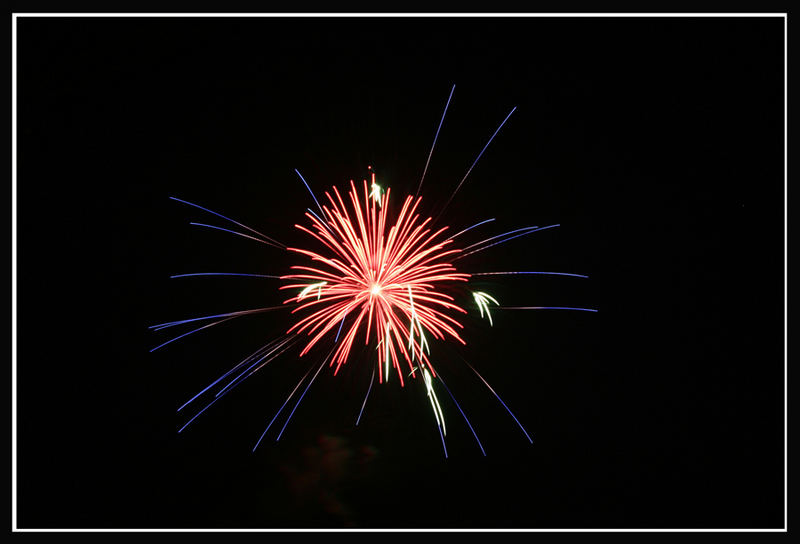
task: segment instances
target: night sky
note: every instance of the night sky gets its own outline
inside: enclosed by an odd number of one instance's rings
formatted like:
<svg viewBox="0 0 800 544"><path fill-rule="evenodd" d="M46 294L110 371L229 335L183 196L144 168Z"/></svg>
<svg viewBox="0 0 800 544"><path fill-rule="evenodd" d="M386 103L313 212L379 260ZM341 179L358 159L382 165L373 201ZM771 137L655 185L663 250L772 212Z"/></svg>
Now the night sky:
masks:
<svg viewBox="0 0 800 544"><path fill-rule="evenodd" d="M18 525L23 528L761 528L783 527L783 311L784 305L783 18L22 18L17 20L18 88L18 318L17 399ZM288 394L326 349L298 359L296 350L272 362L178 433L194 411L175 413L187 399L293 323L288 311L237 319L149 352L171 335L147 330L156 323L281 303L280 281L260 278L168 278L172 274L215 271L285 274L297 257L227 233L190 226L189 221L228 226L216 217L168 199L172 196L206 206L293 246L312 243L295 226L314 202L293 170L297 167L317 194L366 175L369 164L397 196L415 192L450 90L456 86L422 189L424 214L438 213L500 122L517 107L441 217L456 231L493 216L497 221L463 236L465 245L524 225L562 225L459 260L464 272L526 270L584 273L590 277L488 277L473 284L510 306L569 306L599 309L595 312L495 310L490 328L463 290L465 346L431 342L432 359L481 439L485 458L449 395L439 390L448 426L446 458L421 380L373 387L359 426L354 425L369 384L374 346L360 346L338 376L321 372L278 441L273 428L254 454L251 448ZM502 397L533 438L533 445L464 361L473 365Z"/></svg>

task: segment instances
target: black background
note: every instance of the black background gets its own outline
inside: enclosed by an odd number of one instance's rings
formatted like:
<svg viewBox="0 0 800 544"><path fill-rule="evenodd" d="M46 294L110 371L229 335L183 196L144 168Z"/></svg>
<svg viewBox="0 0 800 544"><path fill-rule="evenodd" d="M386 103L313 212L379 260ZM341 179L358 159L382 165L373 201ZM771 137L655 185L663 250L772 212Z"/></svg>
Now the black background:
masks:
<svg viewBox="0 0 800 544"><path fill-rule="evenodd" d="M45 527L758 528L783 526L783 18L243 18L20 18L18 24L18 523L21 528ZM434 360L482 439L484 458L451 400L440 390L448 425L447 460L420 382L374 387L359 427L354 425L369 382L369 353L359 351L339 376L321 373L278 442L273 431L254 454L250 449L284 399L319 354L283 357L258 373L178 434L187 417L175 409L251 351L285 331L291 322L285 313L235 320L149 353L169 336L146 329L155 323L282 302L275 280L242 278L168 278L172 274L209 270L283 274L294 261L278 250L224 233L190 227L189 220L222 225L215 217L168 200L171 195L207 206L295 246L308 242L293 226L313 202L293 170L298 167L320 198L325 189L365 175L370 164L396 196L415 191L451 85L457 85L422 191L425 214L437 213L506 113L518 106L442 217L455 230L492 216L498 221L464 237L473 241L523 225L562 225L461 260L462 271L549 270L589 274L589 279L548 277L496 278L475 283L507 305L579 306L600 312L495 311L491 330L465 298L465 347L433 345ZM459 358L469 360L504 399L535 439L530 445L511 418Z"/></svg>

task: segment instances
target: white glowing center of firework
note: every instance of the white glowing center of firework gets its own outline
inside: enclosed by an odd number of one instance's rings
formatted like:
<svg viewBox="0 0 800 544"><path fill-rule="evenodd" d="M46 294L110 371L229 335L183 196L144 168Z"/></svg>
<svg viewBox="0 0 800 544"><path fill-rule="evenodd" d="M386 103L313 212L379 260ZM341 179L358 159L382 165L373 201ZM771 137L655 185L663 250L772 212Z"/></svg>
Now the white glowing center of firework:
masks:
<svg viewBox="0 0 800 544"><path fill-rule="evenodd" d="M378 295L379 294L381 290L381 286L378 284L373 284L370 290L370 293L374 296Z"/></svg>

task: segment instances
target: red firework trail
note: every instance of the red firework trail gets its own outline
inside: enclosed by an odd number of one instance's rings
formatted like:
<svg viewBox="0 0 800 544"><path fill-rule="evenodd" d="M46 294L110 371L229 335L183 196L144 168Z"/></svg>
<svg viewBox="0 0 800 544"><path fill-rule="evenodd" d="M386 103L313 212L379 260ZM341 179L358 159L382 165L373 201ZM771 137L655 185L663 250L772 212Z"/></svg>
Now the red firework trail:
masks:
<svg viewBox="0 0 800 544"><path fill-rule="evenodd" d="M386 383L393 373L404 386L404 373L413 378L421 374L447 457L445 418L433 384L443 387L466 422L484 456L486 452L463 409L432 364L426 333L441 341L450 340L465 344L458 331L464 327L456 317L466 318L466 306L444 291L463 293L454 287L466 284L472 277L514 275L549 275L587 278L581 274L533 271L483 271L467 273L456 269L454 262L503 243L559 225L527 226L492 236L463 247L456 247L452 240L478 227L493 222L494 218L479 221L453 235L446 237L447 227L434 228L435 219L421 216L419 195L455 86L452 87L415 195L406 197L395 219L390 220L391 190L382 191L373 172L369 191L366 178L360 193L352 180L345 198L336 187L325 193L327 204L322 206L300 172L295 170L315 201L321 216L308 209L309 226L294 225L324 247L321 251L289 247L245 225L209 209L178 198L170 198L226 220L247 233L204 223L189 224L219 230L286 251L290 251L312 261L307 265L292 265L293 274L281 275L232 272L206 272L178 274L172 278L200 276L247 276L289 281L279 289L300 291L279 305L173 321L151 326L156 331L198 322L204 324L154 347L151 352L196 332L241 317L292 308L291 313L298 318L285 334L263 345L178 408L179 412L215 388L214 397L179 429L179 433L215 403L263 367L303 342L301 357L332 337L333 346L313 374L318 360L305 373L261 434L254 451L297 392L302 390L276 439L280 438L298 406L326 363L334 368L334 376L351 357L352 348L362 334L365 345L373 343L378 357L355 425L359 423L377 372L379 383ZM571 310L597 312L588 308L529 306L503 306L487 292L471 291L473 308L492 325L491 309L514 310ZM513 108L497 128L437 215L438 220L503 125L517 108ZM531 437L504 401L470 363L462 359L508 412L531 443Z"/></svg>
<svg viewBox="0 0 800 544"><path fill-rule="evenodd" d="M349 194L350 212L338 190L333 188L334 196L326 192L331 207L322 206L325 222L311 213L306 213L315 230L295 225L322 243L334 256L327 257L305 249L287 248L324 265L325 269L294 265L292 269L304 272L281 277L305 282L285 285L280 289L302 289L301 293L285 302L299 302L311 298L291 312L311 311L286 332L306 333L312 338L301 352L301 357L350 315L356 316L336 348L330 363L336 366L335 374L347 360L358 333L366 326L365 343L369 343L371 330L375 332L377 345L386 355L384 364L378 367L379 384L388 378L388 367L394 368L402 386L401 364L404 360L413 377L417 369L436 375L425 351L424 331L429 331L434 338L444 340L448 336L464 344L456 329L464 327L446 311L467 312L454 303L454 298L438 289L445 282L467 282L469 274L458 272L448 259L460 253L460 249L446 249L453 241L444 237L447 226L434 231L429 226L431 218L421 220L417 211L421 198L407 197L394 224L389 228L387 221L391 190L381 196L377 188L369 197L365 179L361 202L353 181ZM377 187L373 172L372 186Z"/></svg>

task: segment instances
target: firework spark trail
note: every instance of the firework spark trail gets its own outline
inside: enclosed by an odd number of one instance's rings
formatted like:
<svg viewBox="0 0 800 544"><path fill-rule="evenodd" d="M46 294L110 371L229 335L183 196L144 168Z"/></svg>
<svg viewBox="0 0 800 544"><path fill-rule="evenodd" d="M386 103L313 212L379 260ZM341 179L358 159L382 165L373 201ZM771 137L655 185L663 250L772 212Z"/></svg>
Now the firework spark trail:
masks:
<svg viewBox="0 0 800 544"><path fill-rule="evenodd" d="M253 240L266 245L283 249L283 248L267 241L242 233L221 227L213 225L206 224L194 222L190 222L189 225L208 228L225 232L233 234L248 239Z"/></svg>
<svg viewBox="0 0 800 544"><path fill-rule="evenodd" d="M276 413L263 432L256 443L252 451L254 452L257 448L272 425L278 417L284 408L292 398L294 394L300 387L312 370L316 363L313 364L303 376Z"/></svg>
<svg viewBox="0 0 800 544"><path fill-rule="evenodd" d="M284 339L266 353L258 357L256 362L247 368L232 380L214 395L217 397L223 394L231 388L236 386L240 382L249 377L261 368L279 356L292 347L293 343L296 339L292 337Z"/></svg>
<svg viewBox="0 0 800 544"><path fill-rule="evenodd" d="M374 382L375 372L375 367L373 367L372 373L369 386L363 402L355 425L358 426L365 407Z"/></svg>
<svg viewBox="0 0 800 544"><path fill-rule="evenodd" d="M589 308L567 307L555 307L533 306L518 307L506 306L498 306L497 309L512 310L540 310L544 309L563 310L570 310L590 312L598 312L598 310Z"/></svg>
<svg viewBox="0 0 800 544"><path fill-rule="evenodd" d="M499 305L499 302L491 296L484 292L474 292L473 295L475 302L478 307L480 312L480 316L483 317L485 312L491 327L493 324L489 307L489 301L493 302L495 305Z"/></svg>
<svg viewBox="0 0 800 544"><path fill-rule="evenodd" d="M271 307L265 307L256 309L231 312L227 313L175 321L149 326L150 329L157 331L191 322L218 318L231 317L231 318L277 310L283 309L285 306L275 306Z"/></svg>
<svg viewBox="0 0 800 544"><path fill-rule="evenodd" d="M248 373L247 370L228 384L221 390L217 392L212 400L189 420L179 431L180 433L199 416L203 413L212 405L225 396L242 383L257 370L276 358L288 349L287 347L271 357L254 370ZM271 354L267 354L254 364L250 368L258 364ZM188 402L190 402L202 394L201 392ZM240 379L245 372L247 374L244 379ZM202 391L207 391L211 385ZM179 411L184 407L182 406Z"/></svg>
<svg viewBox="0 0 800 544"><path fill-rule="evenodd" d="M272 238L265 235L254 229L227 217L217 212L211 210L190 202L173 197L168 197L172 200L200 209L226 220L262 237L265 240L258 240L266 243L269 242L268 245L273 245L281 249L286 249L285 245ZM232 231L227 231L244 236L243 234ZM201 225L205 227L210 225ZM220 227L211 227L215 229Z"/></svg>
<svg viewBox="0 0 800 544"><path fill-rule="evenodd" d="M426 388L426 392L431 404L436 421L437 426L441 439L445 457L446 459L448 457L445 440L446 431L444 419L444 416L433 388L431 375L428 370L423 368L422 373Z"/></svg>
<svg viewBox="0 0 800 544"><path fill-rule="evenodd" d="M255 354L263 352L265 348L275 343L275 339L249 356L226 373L208 386L176 410L179 412L184 408L226 377L232 373L238 368L253 358L259 356ZM209 408L226 394L218 395L205 406L201 409L182 426L178 431L180 433Z"/></svg>
<svg viewBox="0 0 800 544"><path fill-rule="evenodd" d="M214 381L182 405L177 411L179 412L221 381L223 380L242 366L256 358L259 357L273 345L281 339L279 338L271 341L252 353Z"/></svg>
<svg viewBox="0 0 800 544"><path fill-rule="evenodd" d="M441 372L438 377L439 381L445 389L451 398L467 424L475 439L483 455L486 456L486 453L478 437L476 432L473 427L460 405L453 394L447 386L442 378Z"/></svg>
<svg viewBox="0 0 800 544"><path fill-rule="evenodd" d="M295 170L295 171L302 181L308 191L311 195L321 212L322 212L322 208L319 203L314 193L300 172L296 169Z"/></svg>
<svg viewBox="0 0 800 544"><path fill-rule="evenodd" d="M313 364L304 375L289 395L267 426L259 438L252 450L254 453L257 448L275 421L310 373L314 366ZM316 372L303 392L288 417L276 439L276 441L280 440L283 433L290 420L303 398L305 394L313 383L317 376L328 360L333 350L331 350L322 362Z"/></svg>
<svg viewBox="0 0 800 544"><path fill-rule="evenodd" d="M438 127L435 136L420 180L415 197L419 196L420 191L434 150L438 136L440 131L455 88L455 84L451 89L450 94L448 98Z"/></svg>
<svg viewBox="0 0 800 544"><path fill-rule="evenodd" d="M193 273L179 274L170 276L170 279L179 278L201 276L233 276L256 277L263 278L280 279L281 276L246 273L238 273L216 272L206 272L204 273Z"/></svg>
<svg viewBox="0 0 800 544"><path fill-rule="evenodd" d="M327 223L328 222L324 222L314 211L307 207L307 211L313 215L332 235L333 233Z"/></svg>
<svg viewBox="0 0 800 544"><path fill-rule="evenodd" d="M505 275L551 275L566 276L584 278L588 278L588 276L586 275L570 273L558 272L530 271L510 271L506 272L471 272L470 276L482 276Z"/></svg>
<svg viewBox="0 0 800 544"><path fill-rule="evenodd" d="M180 433L185 429L196 419L209 408L215 403L223 397L217 397L208 404L198 412L181 427L177 432Z"/></svg>
<svg viewBox="0 0 800 544"><path fill-rule="evenodd" d="M475 160L456 188L450 196L437 216L437 220L444 212L449 205L453 198L465 181L483 154L500 130L516 109L516 107L514 107L494 132L480 152Z"/></svg>
<svg viewBox="0 0 800 544"><path fill-rule="evenodd" d="M465 253L453 260L456 260L477 253L519 237L560 226L560 223L543 227L527 227L499 235L472 245L464 249ZM518 234L505 238L491 244L466 252L467 249L477 246L494 239L519 231L525 231Z"/></svg>
<svg viewBox="0 0 800 544"><path fill-rule="evenodd" d="M237 316L229 317L202 326L180 335L165 342L155 347L150 350L151 353L173 342L185 337L189 335L233 319Z"/></svg>
<svg viewBox="0 0 800 544"><path fill-rule="evenodd" d="M461 357L462 361L464 361L470 368L478 377L503 406L506 410L511 416L531 443L533 442L532 439L524 427L506 404L500 397L496 392L477 370L467 361Z"/></svg>
<svg viewBox="0 0 800 544"><path fill-rule="evenodd" d="M305 395L326 363L330 357L330 353L322 362L314 375L311 379L303 392L289 415L281 430L276 439L276 441L279 441L288 424Z"/></svg>
<svg viewBox="0 0 800 544"><path fill-rule="evenodd" d="M334 340L334 343L338 342L338 339L345 320L346 319L346 315L344 315L340 323L336 336Z"/></svg>
<svg viewBox="0 0 800 544"><path fill-rule="evenodd" d="M521 232L525 232L532 231L539 228L538 226L527 226L510 231L497 235L491 237L472 244L463 248L463 251L467 251L475 247L477 247L497 239L517 233Z"/></svg>
<svg viewBox="0 0 800 544"><path fill-rule="evenodd" d="M450 237L448 240L452 240L461 235L476 227L477 227L486 223L494 221L497 218L491 218L479 222L470 226L470 227L466 228Z"/></svg>

